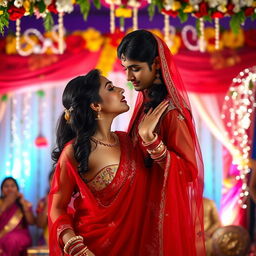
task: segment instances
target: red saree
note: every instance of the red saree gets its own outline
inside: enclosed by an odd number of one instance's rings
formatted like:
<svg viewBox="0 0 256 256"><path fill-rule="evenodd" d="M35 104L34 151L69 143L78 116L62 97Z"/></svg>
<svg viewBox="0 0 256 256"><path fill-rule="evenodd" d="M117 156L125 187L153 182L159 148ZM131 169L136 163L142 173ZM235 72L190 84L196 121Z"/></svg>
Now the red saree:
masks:
<svg viewBox="0 0 256 256"><path fill-rule="evenodd" d="M167 99L169 100L170 105L158 124L156 131L168 149L166 158L160 163L154 163L150 171L151 179L152 183L150 187L149 197L152 203L156 202L160 202L159 208L155 208L155 205L148 207L147 211L151 212L153 207L156 211L154 218L159 218L162 227L157 230L159 238L159 255L170 256L205 256L203 220L203 203L202 199L203 189L203 165L201 153L197 138L191 113L189 101L181 78L174 64L172 56L166 44L159 38L155 35L158 45L158 52L160 59L160 64L164 83L168 91ZM143 104L145 100L144 93L139 92L134 112L128 129L133 141L135 147L140 146L146 157L147 152L143 147L140 139L138 135L138 125L144 114ZM152 215L146 213L145 225L149 225L152 221ZM142 237L142 244L147 243L149 237Z"/></svg>
<svg viewBox="0 0 256 256"><path fill-rule="evenodd" d="M85 243L92 252L97 256L106 255L112 256L155 255L153 256L161 255L160 241L162 238L157 230L163 230L162 216L154 216L158 211L160 204L160 197L150 197L151 186L155 183L150 173L144 167L143 158L137 150L133 148L131 141L127 134L118 132L121 150L121 157L118 170L112 182L104 189L93 193L79 175L76 168L72 163L65 153L65 147L57 164L49 197L49 212L50 256L56 256L63 255L62 249L59 245L58 236L58 230L67 225L72 226L76 234L84 237ZM68 205L66 213L61 215L53 222L51 216L52 199L55 193L58 193L60 186L70 187L78 192L73 199L73 214L68 214ZM61 174L65 181L66 179L66 184L61 184L60 179ZM175 154L172 158L175 164ZM150 224L145 220L152 220ZM150 207L151 211L146 210Z"/></svg>

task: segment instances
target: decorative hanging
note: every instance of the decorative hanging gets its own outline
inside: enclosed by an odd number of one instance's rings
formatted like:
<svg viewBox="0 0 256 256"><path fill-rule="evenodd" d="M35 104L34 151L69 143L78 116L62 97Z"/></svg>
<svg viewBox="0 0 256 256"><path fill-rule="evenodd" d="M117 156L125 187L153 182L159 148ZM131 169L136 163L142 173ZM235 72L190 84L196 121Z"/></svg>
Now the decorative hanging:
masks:
<svg viewBox="0 0 256 256"><path fill-rule="evenodd" d="M62 12L58 13L58 25L59 41L58 39L59 47L59 53L62 54L63 54L64 50L64 31L63 18L64 14L65 13Z"/></svg>
<svg viewBox="0 0 256 256"><path fill-rule="evenodd" d="M169 15L165 14L164 15L164 39L168 46L170 45L169 31L170 29L169 19Z"/></svg>
<svg viewBox="0 0 256 256"><path fill-rule="evenodd" d="M205 52L205 41L204 26L204 21L202 17L199 20L199 24L200 28L199 26L200 31L199 42L199 48L201 52Z"/></svg>
<svg viewBox="0 0 256 256"><path fill-rule="evenodd" d="M133 31L138 30L138 7L133 7Z"/></svg>
<svg viewBox="0 0 256 256"><path fill-rule="evenodd" d="M48 146L48 142L46 137L43 135L42 131L43 123L43 119L45 103L43 101L44 96L45 98L45 92L43 90L39 90L38 89L37 94L39 100L38 105L38 135L35 140L35 145L39 148Z"/></svg>
<svg viewBox="0 0 256 256"><path fill-rule="evenodd" d="M16 22L16 49L19 54L20 52L20 29L21 31L20 24L20 19L17 19Z"/></svg>
<svg viewBox="0 0 256 256"><path fill-rule="evenodd" d="M115 6L113 2L111 2L110 5L110 32L112 35L115 31Z"/></svg>
<svg viewBox="0 0 256 256"><path fill-rule="evenodd" d="M240 195L238 202L243 209L247 208L247 198L249 194L249 190L247 184L248 182L247 177L250 172L250 167L249 163L251 147L251 140L249 137L249 131L251 124L252 117L251 116L255 110L256 106L255 102L256 84L256 66L251 68L241 71L238 76L234 78L231 86L228 93L225 97L225 101L223 106L222 115L221 117L226 125L227 135L230 139L230 141L236 149L235 155L233 155L233 163L237 165L237 169L239 170L239 174L235 177L237 181L241 182Z"/></svg>
<svg viewBox="0 0 256 256"><path fill-rule="evenodd" d="M23 143L22 150L22 159L23 169L22 171L24 172L25 176L30 177L31 165L29 157L29 153L31 146L31 133L30 135L31 127L31 117L30 119L29 115L31 112L31 96L32 96L31 92L27 92L22 98L22 117L21 122L22 138L23 136L22 143ZM24 175L23 178L25 178Z"/></svg>
<svg viewBox="0 0 256 256"><path fill-rule="evenodd" d="M218 50L219 50L220 46L220 31L219 18L216 18L214 19L215 23L215 49Z"/></svg>

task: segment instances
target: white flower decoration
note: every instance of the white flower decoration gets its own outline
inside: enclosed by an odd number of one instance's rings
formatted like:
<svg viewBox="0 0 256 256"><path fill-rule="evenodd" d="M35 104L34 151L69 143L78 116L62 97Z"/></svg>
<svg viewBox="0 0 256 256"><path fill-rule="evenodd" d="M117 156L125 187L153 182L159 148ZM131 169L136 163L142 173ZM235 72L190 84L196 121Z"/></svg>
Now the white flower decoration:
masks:
<svg viewBox="0 0 256 256"><path fill-rule="evenodd" d="M23 5L23 0L15 0L14 2L14 6L18 8L22 7Z"/></svg>
<svg viewBox="0 0 256 256"><path fill-rule="evenodd" d="M47 6L51 4L52 2L52 0L44 0L45 5Z"/></svg>
<svg viewBox="0 0 256 256"><path fill-rule="evenodd" d="M57 0L56 3L57 10L58 12L62 12L71 13L73 11L74 7L73 8L72 0Z"/></svg>
<svg viewBox="0 0 256 256"><path fill-rule="evenodd" d="M7 5L8 1L6 0L0 0L0 6L7 7Z"/></svg>

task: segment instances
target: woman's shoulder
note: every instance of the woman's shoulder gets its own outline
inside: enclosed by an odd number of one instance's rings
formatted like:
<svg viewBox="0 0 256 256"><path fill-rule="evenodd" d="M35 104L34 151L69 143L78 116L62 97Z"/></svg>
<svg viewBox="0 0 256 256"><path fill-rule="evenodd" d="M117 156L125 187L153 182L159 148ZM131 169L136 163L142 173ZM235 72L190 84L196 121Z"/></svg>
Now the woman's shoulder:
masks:
<svg viewBox="0 0 256 256"><path fill-rule="evenodd" d="M72 161L70 162L75 163L74 148L73 144L74 140L72 140L65 144L65 145L61 153L59 160L60 164L67 161Z"/></svg>

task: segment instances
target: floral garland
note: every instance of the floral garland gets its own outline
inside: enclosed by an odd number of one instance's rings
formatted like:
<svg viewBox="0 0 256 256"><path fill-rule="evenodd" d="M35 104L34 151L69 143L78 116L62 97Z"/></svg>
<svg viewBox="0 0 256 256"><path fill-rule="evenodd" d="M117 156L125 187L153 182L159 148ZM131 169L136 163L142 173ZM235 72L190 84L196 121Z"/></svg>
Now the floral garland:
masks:
<svg viewBox="0 0 256 256"><path fill-rule="evenodd" d="M77 53L85 49L89 51L96 52L102 49L107 53L114 51L114 57L116 54L116 48L119 42L124 35L125 34L117 29L114 34L102 34L98 31L92 28L90 28L84 31L76 31L71 34L67 34L64 38L66 48L64 52L71 53ZM221 32L219 42L219 49L236 49L245 46L256 48L256 30L249 30L245 31L241 29L239 34L234 34L231 30ZM58 44L58 39L54 31L49 32L45 32L43 36L44 42L40 41L43 40L35 34L21 35L20 42L23 52L30 52L37 45L44 45L44 54L51 55L56 54L56 48ZM177 54L181 48L186 48L186 40L193 42L193 39L189 37L189 32L187 38L182 37L182 33L178 32L178 33L168 35L171 42L170 49L173 54ZM1 40L0 41L0 52L10 55L11 54L17 54L16 45L16 39L14 35L9 35ZM211 53L215 51L215 31L213 27L207 27L205 30L206 52ZM159 36L163 39L164 37L163 33L157 29L152 29L151 31ZM100 66L105 66L104 57L102 55Z"/></svg>
<svg viewBox="0 0 256 256"><path fill-rule="evenodd" d="M256 19L256 0L245 0L241 1L237 0L180 0L182 1L169 0L165 1L161 0L152 1L151 5L156 5L160 8L162 12L169 15L173 17L179 17L182 23L188 20L188 15L198 18L198 23L201 19L211 21L217 18L218 19L229 16L231 17L230 22L230 27L234 33L238 33L241 25L249 16L252 20Z"/></svg>
<svg viewBox="0 0 256 256"><path fill-rule="evenodd" d="M131 17L131 10L133 11L134 19L134 26L136 29L137 9L148 4L149 15L152 17L154 14L156 5L162 13L174 17L178 16L183 23L187 20L189 15L198 18L198 22L204 20L210 20L214 19L216 23L219 20L215 20L226 16L230 16L230 26L234 33L238 33L241 25L249 16L252 20L256 19L256 0L245 0L241 1L237 0L183 0L179 1L171 0L110 0L93 0L94 5L99 9L102 4L107 5L112 8L112 15L115 7L121 8L114 14L122 19L127 17ZM69 13L73 11L75 4L79 5L84 18L86 20L90 9L90 0L0 0L0 33L4 33L4 28L9 26L9 20L17 20L27 15L36 15L36 17L43 17L46 30L49 30L53 24L52 14L63 13ZM110 1L112 4L108 5Z"/></svg>

